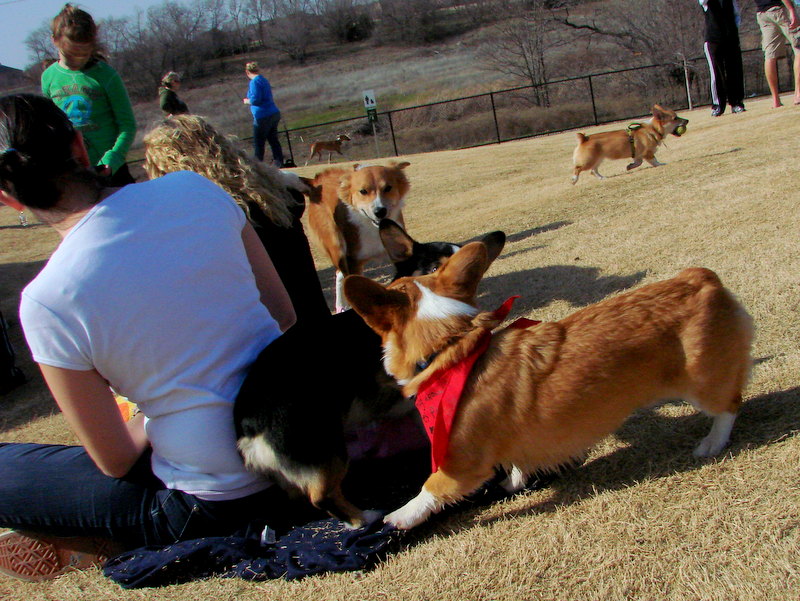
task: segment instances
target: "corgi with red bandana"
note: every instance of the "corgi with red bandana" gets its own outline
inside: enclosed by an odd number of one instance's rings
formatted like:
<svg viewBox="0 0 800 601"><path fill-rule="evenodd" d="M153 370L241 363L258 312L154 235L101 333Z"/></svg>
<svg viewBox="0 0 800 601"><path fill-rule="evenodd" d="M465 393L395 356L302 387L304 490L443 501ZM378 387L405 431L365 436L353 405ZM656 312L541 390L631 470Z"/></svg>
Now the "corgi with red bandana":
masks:
<svg viewBox="0 0 800 601"><path fill-rule="evenodd" d="M681 398L713 417L712 429L693 451L697 457L715 456L727 445L749 374L753 327L750 316L710 269L688 268L672 279L650 284L582 309L561 320L495 331L503 315L478 311L473 304L478 284L498 252L477 241L461 248L433 274L399 279L386 287L362 276L349 276L343 287L350 304L383 340L385 369L402 385L405 395L414 396L427 381L466 360L482 342L487 348L473 363L450 423L446 451L416 497L384 518L386 522L404 530L415 527L446 506L465 497L493 476L496 465L505 468L508 475L503 485L509 493L520 490L534 471L554 468L582 455L588 448L618 428L633 411L665 399Z"/></svg>

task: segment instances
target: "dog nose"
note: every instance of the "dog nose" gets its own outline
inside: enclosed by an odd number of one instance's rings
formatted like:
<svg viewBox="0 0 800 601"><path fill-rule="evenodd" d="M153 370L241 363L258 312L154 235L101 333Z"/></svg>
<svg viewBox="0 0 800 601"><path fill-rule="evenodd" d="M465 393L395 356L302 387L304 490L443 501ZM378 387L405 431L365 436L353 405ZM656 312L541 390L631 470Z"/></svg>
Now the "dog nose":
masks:
<svg viewBox="0 0 800 601"><path fill-rule="evenodd" d="M388 212L386 208L382 206L375 208L374 213L376 217L376 218L380 219L385 218Z"/></svg>

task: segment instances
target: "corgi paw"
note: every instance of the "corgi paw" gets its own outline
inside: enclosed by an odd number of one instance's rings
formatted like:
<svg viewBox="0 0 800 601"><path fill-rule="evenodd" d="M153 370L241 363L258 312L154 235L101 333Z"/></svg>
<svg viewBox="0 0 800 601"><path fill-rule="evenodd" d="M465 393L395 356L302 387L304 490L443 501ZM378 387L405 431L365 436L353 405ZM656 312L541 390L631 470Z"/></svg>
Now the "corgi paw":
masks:
<svg viewBox="0 0 800 601"><path fill-rule="evenodd" d="M693 456L700 458L708 458L716 456L724 449L727 444L727 440L719 440L711 435L709 435L703 439L693 451Z"/></svg>
<svg viewBox="0 0 800 601"><path fill-rule="evenodd" d="M389 514L384 517L384 523L401 530L407 530L413 528L425 520L418 520L411 518L402 508Z"/></svg>
<svg viewBox="0 0 800 601"><path fill-rule="evenodd" d="M507 477L499 485L510 494L518 492L524 488L527 482L527 474L523 473L515 464L511 469Z"/></svg>
<svg viewBox="0 0 800 601"><path fill-rule="evenodd" d="M694 449L693 454L696 457L712 457L717 455L727 446L736 415L729 412L724 412L715 416L712 428L708 435L702 439L698 446Z"/></svg>
<svg viewBox="0 0 800 601"><path fill-rule="evenodd" d="M350 522L344 522L344 525L347 530L356 530L374 522L379 519L383 515L382 512L374 510L366 510L361 513L360 517Z"/></svg>
<svg viewBox="0 0 800 601"><path fill-rule="evenodd" d="M432 494L423 489L417 496L402 507L384 517L384 523L391 525L399 529L407 530L415 527L422 523L433 513L439 510L441 507Z"/></svg>

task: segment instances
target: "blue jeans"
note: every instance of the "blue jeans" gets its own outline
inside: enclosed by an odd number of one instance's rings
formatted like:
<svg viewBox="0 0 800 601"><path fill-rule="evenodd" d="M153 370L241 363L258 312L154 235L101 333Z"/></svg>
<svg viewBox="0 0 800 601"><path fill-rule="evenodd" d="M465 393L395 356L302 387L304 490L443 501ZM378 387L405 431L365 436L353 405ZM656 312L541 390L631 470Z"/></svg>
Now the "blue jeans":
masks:
<svg viewBox="0 0 800 601"><path fill-rule="evenodd" d="M182 540L207 536L227 536L244 529L252 523L267 523L266 513L276 511L285 496L275 486L245 498L227 501L206 501L180 491L168 489L151 473L149 452L143 456L125 477L119 479L103 475L82 447L25 443L0 443L0 527L18 529L45 535L62 536L87 536L109 538L130 549L146 545L166 545Z"/></svg>
<svg viewBox="0 0 800 601"><path fill-rule="evenodd" d="M281 117L280 111L254 121L253 130L253 144L255 157L260 161L264 161L265 143L269 143L271 150L274 164L279 167L283 167L284 157L281 145L278 136L278 127Z"/></svg>

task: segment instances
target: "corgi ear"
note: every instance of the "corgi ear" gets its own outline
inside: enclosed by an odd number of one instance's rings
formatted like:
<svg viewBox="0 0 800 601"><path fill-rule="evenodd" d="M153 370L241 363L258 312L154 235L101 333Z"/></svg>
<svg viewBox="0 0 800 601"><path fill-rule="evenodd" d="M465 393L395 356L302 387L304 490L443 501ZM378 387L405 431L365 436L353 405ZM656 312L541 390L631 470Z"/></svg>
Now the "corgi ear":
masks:
<svg viewBox="0 0 800 601"><path fill-rule="evenodd" d="M365 321L374 331L380 335L386 334L391 331L397 315L410 304L407 296L401 292L387 289L382 285L366 277L358 275L351 275L346 277L343 284L345 296L351 306Z"/></svg>
<svg viewBox="0 0 800 601"><path fill-rule="evenodd" d="M397 162L393 161L389 164L392 166L398 169L404 169L411 164L410 163L410 162L405 161L401 162Z"/></svg>
<svg viewBox="0 0 800 601"><path fill-rule="evenodd" d="M341 176L338 189L338 198L344 202L348 202L350 197L351 177L350 173L346 173Z"/></svg>
<svg viewBox="0 0 800 601"><path fill-rule="evenodd" d="M311 179L309 182L309 189L306 193L309 203L314 204L321 204L322 200L322 185L314 185L314 183Z"/></svg>
<svg viewBox="0 0 800 601"><path fill-rule="evenodd" d="M383 245L390 259L394 263L399 263L409 258L413 255L413 250L415 242L400 225L390 219L381 219L379 226L379 234Z"/></svg>
<svg viewBox="0 0 800 601"><path fill-rule="evenodd" d="M506 241L506 236L504 232L500 231L495 231L488 234L481 239L481 242L486 245L488 253L488 259L490 264L499 256L503 249Z"/></svg>
<svg viewBox="0 0 800 601"><path fill-rule="evenodd" d="M664 109L660 105L656 104L654 105L653 105L651 113L656 117L660 119L665 113Z"/></svg>
<svg viewBox="0 0 800 601"><path fill-rule="evenodd" d="M481 242L473 242L465 245L450 258L436 274L437 292L449 298L460 300L469 304L473 303L478 284L490 264L488 247Z"/></svg>

